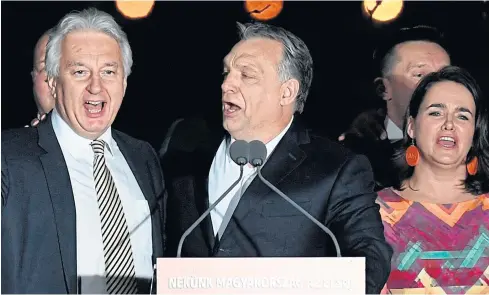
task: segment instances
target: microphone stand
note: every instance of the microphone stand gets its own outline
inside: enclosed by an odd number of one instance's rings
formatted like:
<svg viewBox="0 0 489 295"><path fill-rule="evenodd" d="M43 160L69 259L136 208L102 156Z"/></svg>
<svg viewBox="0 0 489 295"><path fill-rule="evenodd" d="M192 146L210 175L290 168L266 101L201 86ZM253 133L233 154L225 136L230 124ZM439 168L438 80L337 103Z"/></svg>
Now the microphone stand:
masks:
<svg viewBox="0 0 489 295"><path fill-rule="evenodd" d="M270 188L298 210L325 232L328 234L333 241L336 251L337 257L341 257L341 252L339 244L336 238L332 232L325 226L305 210L297 204L282 192L263 177L261 173L261 170L266 160L267 152L266 147L264 143L258 140L255 140L249 143L250 147L249 161L253 166L257 168L259 178Z"/></svg>
<svg viewBox="0 0 489 295"><path fill-rule="evenodd" d="M243 166L245 165L240 165L240 175L238 179L206 210L189 228L185 231L180 240L179 243L177 250L177 258L181 258L181 253L184 240L201 222L204 218L205 219L208 215L224 198L241 180L243 175Z"/></svg>
<svg viewBox="0 0 489 295"><path fill-rule="evenodd" d="M261 171L261 167L258 167L258 175L259 177L266 185L292 205L302 213L305 215L318 226L330 236L333 241L337 254L338 257L341 257L341 252L340 247L334 235L331 231L331 230L318 221L314 217L283 193L274 186L262 176Z"/></svg>

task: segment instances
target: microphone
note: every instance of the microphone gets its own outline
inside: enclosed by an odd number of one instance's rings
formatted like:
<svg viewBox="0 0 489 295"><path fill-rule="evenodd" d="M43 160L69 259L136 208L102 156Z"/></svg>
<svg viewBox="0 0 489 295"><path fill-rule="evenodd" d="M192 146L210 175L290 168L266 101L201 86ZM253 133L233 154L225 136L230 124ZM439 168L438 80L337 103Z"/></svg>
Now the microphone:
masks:
<svg viewBox="0 0 489 295"><path fill-rule="evenodd" d="M181 258L181 253L184 240L210 213L224 198L240 181L243 175L243 167L248 163L249 159L249 146L247 142L243 140L237 140L230 146L229 151L231 157L234 162L240 166L240 173L239 177L219 198L193 223L183 234L179 242L177 250L177 258Z"/></svg>
<svg viewBox="0 0 489 295"><path fill-rule="evenodd" d="M263 177L261 173L262 168L267 155L267 150L265 145L263 142L256 140L249 142L249 158L250 164L257 168L259 177L265 184L298 210L330 236L333 241L336 251L337 257L341 257L341 253L339 245L337 240L333 233L325 226L306 211L282 192Z"/></svg>

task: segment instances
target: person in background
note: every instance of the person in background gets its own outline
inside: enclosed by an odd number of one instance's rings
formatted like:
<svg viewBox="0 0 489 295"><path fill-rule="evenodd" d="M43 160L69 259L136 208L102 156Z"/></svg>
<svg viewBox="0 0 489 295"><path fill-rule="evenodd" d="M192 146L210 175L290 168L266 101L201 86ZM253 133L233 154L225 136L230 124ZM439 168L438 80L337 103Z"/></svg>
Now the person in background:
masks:
<svg viewBox="0 0 489 295"><path fill-rule="evenodd" d="M376 183L376 190L392 185L395 180L393 176L397 175L397 169L392 157L397 146L402 138L402 125L403 117L415 87L424 76L450 64L450 59L449 55L442 45L443 41L442 35L434 28L425 26L418 26L410 28L405 28L397 31L379 45L374 54L374 62L379 65L380 74L374 81L377 93L385 102L385 107L378 110L369 110L360 114L353 122L350 128L338 138L347 147L357 153L366 155L372 164Z"/></svg>
<svg viewBox="0 0 489 295"><path fill-rule="evenodd" d="M42 35L37 42L34 50L33 69L31 73L33 84L33 89L34 99L38 110L36 117L31 121L30 126L36 126L54 107L55 101L50 91L47 81L47 76L45 68L45 62L46 48L51 32L54 30L51 28Z"/></svg>
<svg viewBox="0 0 489 295"><path fill-rule="evenodd" d="M391 273L383 293L397 294L489 294L489 260L487 253L489 247L489 109L487 100L470 74L461 68L449 66L424 77L417 87L408 105L403 127L402 148L395 154L402 164L395 186L378 191L378 201L384 226L385 237L394 250Z"/></svg>
<svg viewBox="0 0 489 295"><path fill-rule="evenodd" d="M189 159L175 167L164 166L168 190L168 210L166 222L166 256L175 258L181 236L200 215L224 193L240 176L240 167L230 158L229 147L235 140L259 140L265 144L267 155L262 171L263 177L301 206L333 232L344 257L366 257L366 292L379 294L386 281L390 270L391 250L385 239L374 187L372 170L366 157L356 155L337 143L317 135L305 127L300 118L306 102L313 75L313 60L307 47L301 39L285 29L262 23L238 24L241 39L224 59L222 90L222 127L211 131L207 140L198 140L203 144L184 156ZM234 187L198 227L192 231L183 244L182 257L329 257L338 255L332 239L315 224L265 185L257 176L257 168L245 165L241 184ZM182 138L184 134L173 134ZM169 171L178 169L178 173Z"/></svg>
<svg viewBox="0 0 489 295"><path fill-rule="evenodd" d="M126 35L112 17L106 13L93 8L65 15L50 36L46 49L45 65L50 92L55 100L55 108L36 128L24 128L2 131L1 198L1 288L3 293L100 294L148 294L151 290L156 258L163 256L165 196L164 180L157 155L149 143L135 139L111 127L123 101L133 61L131 48Z"/></svg>

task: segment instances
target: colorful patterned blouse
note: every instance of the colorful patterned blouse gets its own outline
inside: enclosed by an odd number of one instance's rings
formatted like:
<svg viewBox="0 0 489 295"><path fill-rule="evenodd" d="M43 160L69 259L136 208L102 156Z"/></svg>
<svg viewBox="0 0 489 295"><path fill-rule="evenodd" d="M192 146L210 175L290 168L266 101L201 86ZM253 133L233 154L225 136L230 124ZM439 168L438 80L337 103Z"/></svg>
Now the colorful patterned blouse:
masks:
<svg viewBox="0 0 489 295"><path fill-rule="evenodd" d="M391 273L385 288L392 294L489 294L489 195L484 195L471 200L449 205L440 205L409 201L402 198L391 189L385 189L379 192L379 197L377 201L381 207L380 211L384 226L385 237L393 248L394 254L392 258Z"/></svg>

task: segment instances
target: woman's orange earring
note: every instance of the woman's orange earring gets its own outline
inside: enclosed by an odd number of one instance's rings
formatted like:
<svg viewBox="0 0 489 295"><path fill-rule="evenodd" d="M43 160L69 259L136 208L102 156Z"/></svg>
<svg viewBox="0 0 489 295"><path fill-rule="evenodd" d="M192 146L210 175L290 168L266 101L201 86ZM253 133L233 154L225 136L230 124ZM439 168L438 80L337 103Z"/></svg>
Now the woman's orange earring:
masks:
<svg viewBox="0 0 489 295"><path fill-rule="evenodd" d="M415 145L413 139L412 143L406 150L405 156L407 164L412 167L416 166L418 164L420 156L419 150Z"/></svg>
<svg viewBox="0 0 489 295"><path fill-rule="evenodd" d="M475 157L467 164L467 170L468 174L473 176L477 173L478 167L478 159L479 158Z"/></svg>

